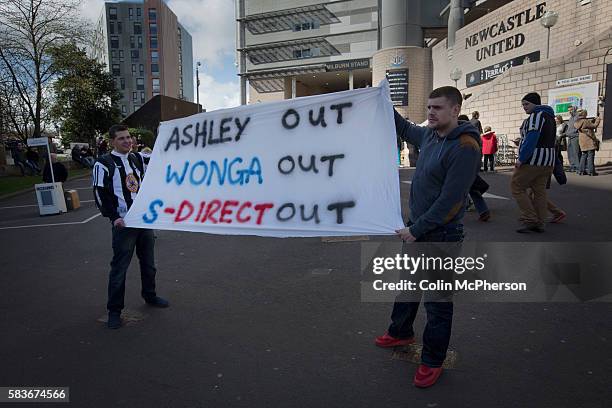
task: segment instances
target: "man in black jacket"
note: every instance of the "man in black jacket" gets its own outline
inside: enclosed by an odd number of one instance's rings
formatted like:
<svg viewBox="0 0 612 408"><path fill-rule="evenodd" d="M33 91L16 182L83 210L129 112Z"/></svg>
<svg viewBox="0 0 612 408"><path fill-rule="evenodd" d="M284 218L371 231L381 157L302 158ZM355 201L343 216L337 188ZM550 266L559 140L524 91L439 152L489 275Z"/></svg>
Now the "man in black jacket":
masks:
<svg viewBox="0 0 612 408"><path fill-rule="evenodd" d="M112 240L113 256L109 278L107 308L109 312L108 327L115 330L121 326L121 312L124 307L124 301L126 273L135 249L140 262L142 289L141 294L148 305L164 308L170 306L166 300L156 295L155 282L156 271L154 259L154 235L152 230L126 227L123 217L126 215L138 192L146 167L142 158L138 153L131 153L132 139L126 126L122 125L113 125L109 131L110 142L114 148L113 152L99 158L93 169L93 180L95 201L103 216L108 217L112 224Z"/></svg>

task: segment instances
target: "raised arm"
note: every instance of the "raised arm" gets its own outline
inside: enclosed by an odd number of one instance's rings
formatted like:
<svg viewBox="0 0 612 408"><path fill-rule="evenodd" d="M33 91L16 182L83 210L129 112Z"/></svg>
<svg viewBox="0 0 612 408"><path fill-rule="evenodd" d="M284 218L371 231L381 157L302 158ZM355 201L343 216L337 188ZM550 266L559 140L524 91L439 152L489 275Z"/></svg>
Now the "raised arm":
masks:
<svg viewBox="0 0 612 408"><path fill-rule="evenodd" d="M394 117L397 135L404 141L415 146L419 147L421 144L425 135L427 128L418 126L408 120L404 118L394 109Z"/></svg>

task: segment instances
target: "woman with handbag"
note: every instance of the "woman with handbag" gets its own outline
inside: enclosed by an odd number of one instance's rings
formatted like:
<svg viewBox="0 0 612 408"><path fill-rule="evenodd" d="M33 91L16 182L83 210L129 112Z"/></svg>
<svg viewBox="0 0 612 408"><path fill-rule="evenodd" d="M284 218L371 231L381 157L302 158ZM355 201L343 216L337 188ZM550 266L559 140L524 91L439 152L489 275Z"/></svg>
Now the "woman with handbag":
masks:
<svg viewBox="0 0 612 408"><path fill-rule="evenodd" d="M578 175L583 175L596 176L594 164L595 153L599 146L599 141L596 137L594 131L599 126L601 119L598 115L594 121L587 119L587 112L584 108L578 111L578 118L574 125L579 133L579 143L582 154L580 160Z"/></svg>

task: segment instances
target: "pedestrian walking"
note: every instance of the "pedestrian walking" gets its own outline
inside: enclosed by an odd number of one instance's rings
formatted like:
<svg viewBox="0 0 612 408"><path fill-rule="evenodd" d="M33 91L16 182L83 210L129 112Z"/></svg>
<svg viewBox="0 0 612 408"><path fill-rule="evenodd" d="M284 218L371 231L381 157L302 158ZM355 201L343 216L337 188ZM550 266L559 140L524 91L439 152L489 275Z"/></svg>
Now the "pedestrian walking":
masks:
<svg viewBox="0 0 612 408"><path fill-rule="evenodd" d="M595 153L599 148L599 141L595 135L595 131L599 125L601 120L599 116L594 120L587 119L588 113L586 109L578 110L578 118L575 123L574 126L579 133L579 142L581 153L582 151L579 165L578 174L581 175L597 176L594 165Z"/></svg>
<svg viewBox="0 0 612 408"><path fill-rule="evenodd" d="M519 221L524 225L516 230L520 233L544 232L544 228L547 209L547 200L546 185L552 173L556 154L555 150L556 132L554 113L551 107L541 104L540 94L530 93L523 97L521 102L525 113L529 115L520 128L521 138L519 148L519 156L517 160L511 182L512 194L518 205L520 212ZM527 193L529 188L534 193L532 197Z"/></svg>
<svg viewBox="0 0 612 408"><path fill-rule="evenodd" d="M567 139L567 152L570 172L578 172L581 155L581 152L579 142L579 133L575 126L575 123L578 118L577 115L577 109L573 105L569 105L568 112L570 116L567 122L567 126L565 132Z"/></svg>
<svg viewBox="0 0 612 408"><path fill-rule="evenodd" d="M498 141L495 133L489 125L484 128L484 132L481 137L482 141L482 151L484 164L483 165L483 171L485 172L489 171L494 172L495 155L498 150Z"/></svg>

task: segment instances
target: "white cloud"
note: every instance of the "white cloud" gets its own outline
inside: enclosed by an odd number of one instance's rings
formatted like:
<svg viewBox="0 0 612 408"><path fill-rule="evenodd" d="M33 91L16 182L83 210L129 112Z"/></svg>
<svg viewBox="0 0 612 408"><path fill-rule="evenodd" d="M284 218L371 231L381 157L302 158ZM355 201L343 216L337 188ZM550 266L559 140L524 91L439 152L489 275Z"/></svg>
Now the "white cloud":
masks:
<svg viewBox="0 0 612 408"><path fill-rule="evenodd" d="M236 74L237 70L233 64L235 53L235 32L236 28L234 0L167 0L166 3L177 16L179 21L192 34L194 63L200 60L205 68L216 72L225 71L223 78L211 76L210 73L200 73L200 103L208 110L234 106L239 105L239 82ZM104 4L104 0L82 0L82 15L93 22L97 21L100 15ZM230 66L226 61L233 61Z"/></svg>
<svg viewBox="0 0 612 408"><path fill-rule="evenodd" d="M200 104L208 111L224 108L237 106L240 102L239 87L239 81L222 83L215 80L212 76L205 74L200 74Z"/></svg>

